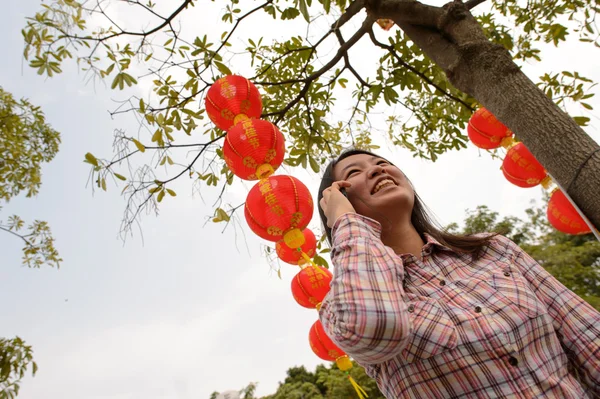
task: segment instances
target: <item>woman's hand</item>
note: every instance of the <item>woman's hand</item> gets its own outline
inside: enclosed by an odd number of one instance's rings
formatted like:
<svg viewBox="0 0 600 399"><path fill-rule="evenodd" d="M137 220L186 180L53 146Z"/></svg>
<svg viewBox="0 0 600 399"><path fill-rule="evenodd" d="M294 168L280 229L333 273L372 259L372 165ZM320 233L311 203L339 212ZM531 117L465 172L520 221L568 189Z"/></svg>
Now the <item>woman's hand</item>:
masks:
<svg viewBox="0 0 600 399"><path fill-rule="evenodd" d="M330 229L338 217L346 213L355 213L355 209L346 197L340 191L341 188L347 188L351 187L351 183L344 181L333 182L331 186L323 191L323 196L319 203L327 219L327 225Z"/></svg>

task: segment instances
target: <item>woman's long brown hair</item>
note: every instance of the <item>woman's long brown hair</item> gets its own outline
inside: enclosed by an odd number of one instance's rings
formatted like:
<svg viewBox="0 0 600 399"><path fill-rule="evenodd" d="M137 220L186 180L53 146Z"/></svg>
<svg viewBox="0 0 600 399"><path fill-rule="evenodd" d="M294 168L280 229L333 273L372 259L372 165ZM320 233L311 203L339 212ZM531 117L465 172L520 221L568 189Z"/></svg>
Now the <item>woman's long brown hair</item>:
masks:
<svg viewBox="0 0 600 399"><path fill-rule="evenodd" d="M491 240L498 233L493 233L482 236L469 236L453 234L443 230L439 225L429 214L428 209L415 191L414 203L411 216L411 222L423 240L425 240L424 233L428 234L434 238L441 244L459 253L472 254L475 259L480 255L483 249L488 246ZM329 163L325 170L319 189L317 203L319 203L323 195L323 191L330 186L335 181L333 173L335 165L340 161L353 155L362 154L370 155L384 159L378 155L365 150L351 149L344 152L336 159ZM318 205L319 214L328 240L331 246L332 241L331 230L327 225L327 220L323 211Z"/></svg>

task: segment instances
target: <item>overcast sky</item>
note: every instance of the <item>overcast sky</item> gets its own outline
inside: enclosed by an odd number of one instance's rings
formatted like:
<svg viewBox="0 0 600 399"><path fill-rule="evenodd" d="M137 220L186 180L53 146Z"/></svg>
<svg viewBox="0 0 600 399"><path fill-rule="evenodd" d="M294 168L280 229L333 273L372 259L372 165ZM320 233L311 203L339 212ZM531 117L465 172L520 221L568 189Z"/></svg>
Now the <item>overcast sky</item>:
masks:
<svg viewBox="0 0 600 399"><path fill-rule="evenodd" d="M184 179L176 184L177 198L163 200L160 217L145 216L140 220L144 241L138 231L125 245L117 238L124 204L117 187L109 183L109 191L93 194L86 185L89 169L82 161L87 151L104 156L112 154L112 133L115 128L135 128L128 119L111 119L108 112L123 95L88 83L72 62L65 65L63 74L50 80L40 77L21 61L23 46L20 32L26 16L32 16L39 7L39 0L6 1L0 19L0 33L3 40L0 85L18 98L26 97L43 108L49 123L63 135L59 155L43 169L43 186L39 196L33 199L17 198L3 209L2 220L15 213L29 221L36 219L49 221L64 262L60 270L50 269L32 270L20 267L21 242L6 234L0 234L0 303L4 304L0 322L0 337L20 336L33 346L40 373L24 380L20 399L206 399L211 392L242 388L250 382L258 382L258 395L272 394L290 366L303 365L312 370L320 361L308 347L308 331L318 314L297 305L290 294L289 282L297 270L285 265L279 281L261 252L262 242L244 226L221 233L222 226L206 222L217 190L206 190L204 200L191 194L190 181ZM415 159L405 151L384 149L380 152L400 165L443 224L462 221L465 209L484 204L504 215L521 216L531 200L541 198L541 189L520 189L505 181L499 169L500 162L470 146L468 150L447 154L435 163ZM600 82L600 59L595 48L575 44L544 54L543 62L525 69L534 78L544 71L575 70ZM241 204L250 185L238 185L228 193L227 202ZM307 184L315 197L319 177L311 173L293 172ZM586 130L599 142L599 119L591 113L593 126ZM372 58L366 45L355 59L358 66ZM312 225L318 231L318 220L314 217Z"/></svg>

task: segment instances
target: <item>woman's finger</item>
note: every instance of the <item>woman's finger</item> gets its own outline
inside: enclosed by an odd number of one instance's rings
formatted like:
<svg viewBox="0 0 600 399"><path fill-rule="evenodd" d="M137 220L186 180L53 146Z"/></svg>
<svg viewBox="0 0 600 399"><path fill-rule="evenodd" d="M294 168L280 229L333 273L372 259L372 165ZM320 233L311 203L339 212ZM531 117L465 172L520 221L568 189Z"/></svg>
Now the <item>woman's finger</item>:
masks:
<svg viewBox="0 0 600 399"><path fill-rule="evenodd" d="M327 206L327 202L323 196L319 202L319 204L322 210L325 212Z"/></svg>
<svg viewBox="0 0 600 399"><path fill-rule="evenodd" d="M342 188L346 188L351 187L351 183L347 181L345 181L341 180L343 181L337 181L332 184L331 188L339 191Z"/></svg>

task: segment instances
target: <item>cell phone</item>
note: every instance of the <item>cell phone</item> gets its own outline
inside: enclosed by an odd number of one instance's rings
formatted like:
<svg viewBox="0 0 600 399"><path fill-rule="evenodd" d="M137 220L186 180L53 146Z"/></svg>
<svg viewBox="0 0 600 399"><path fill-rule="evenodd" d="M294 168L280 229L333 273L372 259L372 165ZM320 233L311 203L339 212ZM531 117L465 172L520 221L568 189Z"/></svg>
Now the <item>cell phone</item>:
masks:
<svg viewBox="0 0 600 399"><path fill-rule="evenodd" d="M347 192L345 187L341 187L343 188L340 188L340 192L347 198L348 198Z"/></svg>

